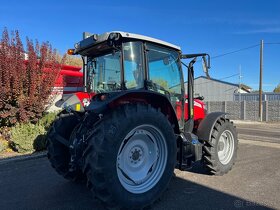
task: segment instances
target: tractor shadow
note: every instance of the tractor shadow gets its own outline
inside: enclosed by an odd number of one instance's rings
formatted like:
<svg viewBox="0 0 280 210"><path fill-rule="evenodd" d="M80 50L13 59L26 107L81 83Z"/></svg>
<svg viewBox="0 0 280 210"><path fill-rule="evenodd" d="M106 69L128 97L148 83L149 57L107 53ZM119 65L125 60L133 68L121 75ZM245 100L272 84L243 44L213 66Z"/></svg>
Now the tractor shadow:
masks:
<svg viewBox="0 0 280 210"><path fill-rule="evenodd" d="M98 210L104 210L100 202L95 199L92 194L83 183L75 183L65 180L54 172L46 158L41 158L25 161L11 162L0 165L0 174L1 178L0 185L0 198L1 196L0 209L12 209L69 210L74 210L78 209L85 210L89 209ZM202 185L179 177L173 177L168 188L162 195L160 200L155 202L149 209L155 210L170 209L180 210L191 209L272 209L272 208L220 191ZM202 167L195 167L191 170L195 172L202 172Z"/></svg>
<svg viewBox="0 0 280 210"><path fill-rule="evenodd" d="M241 198L240 197L231 195L227 193L210 188L179 177L173 177L171 181L167 190L163 194L159 200L154 203L151 207L146 208L146 210L160 210L167 209L165 210L174 209L178 210L193 209L235 209L235 210L242 209L262 209L267 210L274 209L267 206ZM99 201L94 199L92 195L83 184L78 184L70 183L66 184L65 182L65 187L68 195L76 195L73 198L73 202L68 202L66 206L65 204L58 209L81 209L77 206L82 206L82 210L83 209L105 210L102 205ZM63 190L62 188L59 194L63 194ZM77 208L72 208L75 206Z"/></svg>
<svg viewBox="0 0 280 210"><path fill-rule="evenodd" d="M198 161L194 163L192 167L193 168L191 168L186 171L193 173L206 175L210 175L209 174L203 165L200 161Z"/></svg>
<svg viewBox="0 0 280 210"><path fill-rule="evenodd" d="M274 208L254 202L205 186L179 177L174 176L171 180L168 189L163 194L160 199L155 202L151 207L145 208L145 210L161 210L165 209L168 210L173 209L177 210L194 209L228 209L232 209L236 210L240 209L260 209L269 210ZM68 199L64 198L64 202L60 204L58 209L82 209L105 210L100 202L94 198L94 197L84 185L85 184L78 183L65 182L57 195L67 195ZM194 173L202 173L206 174L206 172L200 164L192 169Z"/></svg>
<svg viewBox="0 0 280 210"><path fill-rule="evenodd" d="M187 209L219 209L223 210L224 209L247 209L274 209L267 206L241 198L241 197L236 196L204 186L191 181L186 180L179 177L173 177L166 192L163 195L160 200L155 203L151 209L155 210L168 209L184 210Z"/></svg>

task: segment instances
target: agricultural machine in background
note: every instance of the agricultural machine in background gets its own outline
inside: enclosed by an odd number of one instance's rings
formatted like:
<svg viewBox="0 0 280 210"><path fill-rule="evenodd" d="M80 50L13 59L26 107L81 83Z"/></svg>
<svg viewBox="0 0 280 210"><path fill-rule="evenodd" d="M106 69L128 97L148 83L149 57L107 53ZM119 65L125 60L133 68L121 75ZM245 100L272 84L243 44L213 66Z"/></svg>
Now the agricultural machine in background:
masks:
<svg viewBox="0 0 280 210"><path fill-rule="evenodd" d="M56 104L64 108L48 132L48 157L52 165L58 173L67 179L74 180L86 180L88 186L96 197L108 208L142 209L157 200L167 187L175 168L182 170L188 170L196 161L201 161L209 173L215 175L222 175L230 171L236 159L238 143L236 129L223 112L215 112L207 114L203 102L193 97L194 67L197 58L201 57L204 64L207 75L211 57L204 53L198 54L182 54L180 47L157 39L135 34L123 32L110 32L101 35L93 34L84 34L84 39L76 44L74 49L68 50L69 54L81 55L84 63L83 69L84 95L79 97L77 92ZM186 65L188 76L187 90L185 91L182 65ZM188 65L183 63L182 59L191 59Z"/></svg>

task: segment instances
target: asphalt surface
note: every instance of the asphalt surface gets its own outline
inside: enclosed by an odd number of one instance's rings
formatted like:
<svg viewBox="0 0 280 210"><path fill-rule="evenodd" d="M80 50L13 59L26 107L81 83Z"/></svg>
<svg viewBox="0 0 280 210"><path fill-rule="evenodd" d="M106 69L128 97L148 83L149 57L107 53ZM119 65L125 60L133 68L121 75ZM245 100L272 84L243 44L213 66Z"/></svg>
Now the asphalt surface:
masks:
<svg viewBox="0 0 280 210"><path fill-rule="evenodd" d="M280 136L279 132L280 124L273 126L269 125L237 124L240 141L237 161L232 171L225 175L220 177L206 175L201 165L195 166L191 171L183 172L175 169L175 175L172 179L168 189L162 196L161 199L154 204L151 209L159 210L164 209L280 209L280 163ZM47 209L55 210L78 209L103 209L99 202L94 199L84 184L76 184L63 179L52 169L46 157L40 157L35 159L8 161L0 161L0 209L6 210L13 209L38 209L42 210ZM260 137L257 140L254 136Z"/></svg>
<svg viewBox="0 0 280 210"><path fill-rule="evenodd" d="M237 125L237 129L239 133L239 138L242 139L247 139L252 140L269 142L280 143L280 124L259 123L255 124L249 123L238 123Z"/></svg>

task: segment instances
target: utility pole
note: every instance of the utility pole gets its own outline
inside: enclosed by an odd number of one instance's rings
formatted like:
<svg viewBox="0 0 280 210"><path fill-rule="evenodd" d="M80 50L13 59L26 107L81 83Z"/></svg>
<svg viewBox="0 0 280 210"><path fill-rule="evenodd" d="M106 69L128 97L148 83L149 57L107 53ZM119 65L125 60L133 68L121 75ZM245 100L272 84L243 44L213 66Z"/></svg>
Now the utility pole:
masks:
<svg viewBox="0 0 280 210"><path fill-rule="evenodd" d="M260 47L260 73L259 88L259 120L262 121L262 80L263 64L263 40L261 40Z"/></svg>

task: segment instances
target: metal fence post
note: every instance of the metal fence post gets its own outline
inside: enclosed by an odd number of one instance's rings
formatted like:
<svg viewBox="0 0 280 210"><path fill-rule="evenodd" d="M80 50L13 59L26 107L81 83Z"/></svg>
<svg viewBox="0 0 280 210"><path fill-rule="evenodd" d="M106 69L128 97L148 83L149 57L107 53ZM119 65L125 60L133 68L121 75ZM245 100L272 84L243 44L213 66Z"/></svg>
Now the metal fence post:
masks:
<svg viewBox="0 0 280 210"><path fill-rule="evenodd" d="M210 113L210 102L208 101L206 102L207 108L208 113Z"/></svg>
<svg viewBox="0 0 280 210"><path fill-rule="evenodd" d="M243 112L243 116L241 116L242 121L243 120L246 120L246 101L245 100L241 102L240 107L241 105L241 109Z"/></svg>
<svg viewBox="0 0 280 210"><path fill-rule="evenodd" d="M264 102L264 106L263 107L264 111L263 111L265 114L264 118L266 118L263 120L267 122L268 120L268 102L266 99Z"/></svg>

